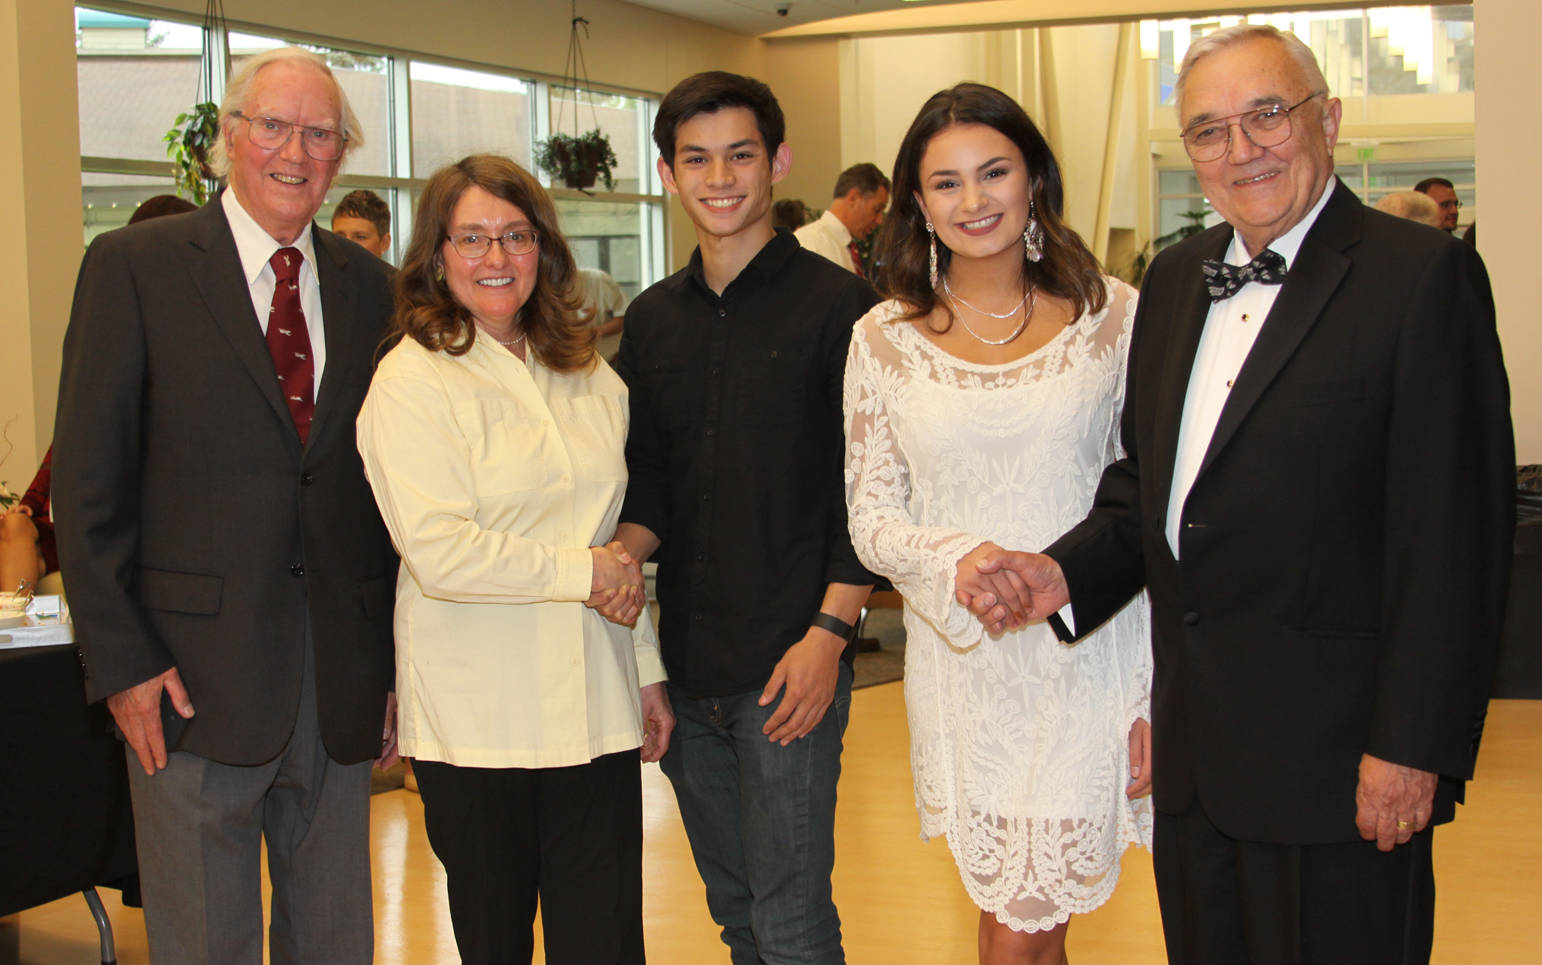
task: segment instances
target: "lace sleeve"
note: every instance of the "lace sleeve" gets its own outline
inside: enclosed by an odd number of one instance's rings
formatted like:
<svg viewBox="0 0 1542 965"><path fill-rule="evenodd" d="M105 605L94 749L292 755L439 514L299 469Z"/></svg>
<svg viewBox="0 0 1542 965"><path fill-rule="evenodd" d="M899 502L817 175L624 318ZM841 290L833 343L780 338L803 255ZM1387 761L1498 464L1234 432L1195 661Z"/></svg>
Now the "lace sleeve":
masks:
<svg viewBox="0 0 1542 965"><path fill-rule="evenodd" d="M910 466L893 430L890 410L898 386L906 377L897 365L883 365L874 356L871 345L884 339L878 326L894 323L881 318L887 306L880 306L858 323L850 347L844 385L844 409L847 444L845 486L852 543L862 563L873 572L887 577L904 597L909 608L957 646L969 646L978 640L983 628L977 619L954 599L956 562L984 541L983 537L957 530L916 525L909 510Z"/></svg>
<svg viewBox="0 0 1542 965"><path fill-rule="evenodd" d="M1116 638L1122 686L1125 694L1127 724L1140 717L1150 721L1150 695L1153 670L1148 595L1143 591L1128 603L1117 618L1127 626ZM1121 281L1110 278L1109 317L1105 329L1114 340L1118 361L1118 371L1108 445L1116 459L1125 456L1120 440L1119 429L1126 392L1128 356L1138 295L1134 289Z"/></svg>

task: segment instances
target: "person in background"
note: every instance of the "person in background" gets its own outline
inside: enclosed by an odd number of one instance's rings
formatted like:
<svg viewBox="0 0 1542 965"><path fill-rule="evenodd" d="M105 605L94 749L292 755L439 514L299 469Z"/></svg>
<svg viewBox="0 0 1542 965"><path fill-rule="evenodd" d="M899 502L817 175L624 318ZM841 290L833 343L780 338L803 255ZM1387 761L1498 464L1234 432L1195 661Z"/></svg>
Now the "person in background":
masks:
<svg viewBox="0 0 1542 965"><path fill-rule="evenodd" d="M608 273L594 268L577 268L574 280L574 294L579 302L578 315L580 320L594 327L597 340L596 351L603 359L611 360L619 346L627 300L621 288Z"/></svg>
<svg viewBox="0 0 1542 965"><path fill-rule="evenodd" d="M1111 897L1125 846L1151 840L1149 696L1151 665L1146 601L1131 602L1076 648L1063 647L1043 621L989 640L954 591L989 592L974 563L1004 546L1041 546L1087 513L1099 471L1119 455L1116 436L1136 292L1102 272L1081 239L1063 222L1060 166L1036 126L1009 96L988 86L963 84L930 97L903 138L893 175L899 204L880 232L877 286L888 298L856 324L846 371L847 500L853 543L865 566L891 580L905 598L906 652L905 692L916 800L923 837L946 835L965 888L979 908L978 951L982 965L1061 963L1070 919Z"/></svg>
<svg viewBox="0 0 1542 965"><path fill-rule="evenodd" d="M333 212L331 226L333 232L358 244L378 257L384 259L391 249L391 212L385 201L372 191L363 188L348 193L339 201Z"/></svg>
<svg viewBox="0 0 1542 965"><path fill-rule="evenodd" d="M1224 222L1161 251L1146 274L1135 321L1122 427L1124 457L1104 471L1089 515L1040 554L1008 552L984 563L982 575L1017 573L1027 593L975 594L971 606L991 626L1053 616L1068 640L1087 634L1145 585L1153 608L1154 872L1169 958L1176 963L1426 963L1434 930L1433 827L1451 820L1473 770L1495 667L1513 549L1515 466L1509 395L1487 274L1475 249L1446 234L1368 209L1332 172L1343 107L1330 93L1309 47L1292 34L1256 23L1216 31L1191 44L1175 85L1182 137L1202 190Z"/></svg>
<svg viewBox="0 0 1542 965"><path fill-rule="evenodd" d="M820 218L801 227L794 232L800 244L860 276L865 274L857 242L866 240L882 222L889 199L889 180L875 164L863 163L850 167L841 173L835 184L833 200Z"/></svg>
<svg viewBox="0 0 1542 965"><path fill-rule="evenodd" d="M197 210L197 206L191 202L176 195L162 194L147 199L138 206L130 218L128 224L135 224L152 219L177 214L187 213Z"/></svg>
<svg viewBox="0 0 1542 965"><path fill-rule="evenodd" d="M1444 215L1437 203L1428 195L1414 191L1390 192L1379 199L1374 206L1376 210L1398 217L1439 228L1443 226Z"/></svg>
<svg viewBox="0 0 1542 965"><path fill-rule="evenodd" d="M804 203L798 199L782 199L774 202L772 206L772 221L774 227L783 228L794 231L806 224L809 219L809 213Z"/></svg>
<svg viewBox="0 0 1542 965"><path fill-rule="evenodd" d="M1437 204L1443 217L1437 226L1445 231L1454 233L1458 225L1461 204L1452 181L1442 177L1431 177L1422 180L1415 185L1413 190L1426 195Z"/></svg>
<svg viewBox="0 0 1542 965"><path fill-rule="evenodd" d="M47 573L58 570L57 552L49 498L52 453L50 446L32 482L17 503L0 515L0 595L35 592L37 584Z"/></svg>
<svg viewBox="0 0 1542 965"><path fill-rule="evenodd" d="M338 169L364 136L340 86L321 56L296 48L278 48L245 60L226 88L212 164L230 185L198 211L128 226L96 237L83 260L64 348L52 477L56 529L90 700L105 700L126 743L148 942L154 963L264 961L263 853L272 890L268 956L276 962L367 963L374 952L368 819L371 765L395 760L390 601L398 563L366 482L354 440L354 423L392 307L387 266L312 224Z"/></svg>
<svg viewBox="0 0 1542 965"><path fill-rule="evenodd" d="M541 909L546 961L555 965L642 965L642 803L639 760L656 761L669 747L673 722L638 565L613 538L626 484L627 387L593 350L593 329L573 317L567 299L575 268L549 195L534 177L505 157L475 154L436 172L424 187L400 273L391 332L400 339L381 362L358 420L358 442L375 495L403 562L395 609L401 748L414 761L429 841L445 868L452 922L461 958L472 965L531 962L535 911Z"/></svg>
<svg viewBox="0 0 1542 965"><path fill-rule="evenodd" d="M771 191L790 166L783 114L769 87L752 78L713 70L686 78L662 98L653 129L661 179L692 221L699 245L685 268L637 296L629 310L616 368L631 389L631 427L626 450L631 479L617 535L638 562L657 555L662 649L679 730L660 766L673 786L710 909L735 964L843 962L840 922L832 894L836 789L850 701L854 628L873 581L852 550L842 495L841 381L853 323L877 300L866 282L806 250L770 224Z"/></svg>

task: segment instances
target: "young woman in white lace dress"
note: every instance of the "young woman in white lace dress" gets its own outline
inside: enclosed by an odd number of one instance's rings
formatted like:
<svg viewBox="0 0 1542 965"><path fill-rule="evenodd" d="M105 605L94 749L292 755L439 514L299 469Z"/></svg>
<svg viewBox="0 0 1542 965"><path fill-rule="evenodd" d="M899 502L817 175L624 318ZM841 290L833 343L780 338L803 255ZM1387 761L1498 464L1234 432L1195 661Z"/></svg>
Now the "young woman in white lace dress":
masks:
<svg viewBox="0 0 1542 965"><path fill-rule="evenodd" d="M906 695L916 796L923 837L946 835L967 892L981 908L979 948L981 963L1062 963L1068 919L1104 903L1114 886L1125 847L1150 842L1148 701L1151 663L1145 603L1138 600L1077 646L1061 645L1048 625L1034 622L991 637L961 601L985 594L1014 601L1023 588L1002 574L981 575L975 564L1000 549L1038 549L1085 516L1103 466L1114 460L1135 291L1103 275L1081 239L1061 221L1062 189L1058 166L1040 133L1015 101L993 88L965 84L936 95L923 107L901 145L893 177L895 208L880 236L877 287L888 298L856 324L846 373L847 493L853 542L865 566L889 578L906 599Z"/></svg>

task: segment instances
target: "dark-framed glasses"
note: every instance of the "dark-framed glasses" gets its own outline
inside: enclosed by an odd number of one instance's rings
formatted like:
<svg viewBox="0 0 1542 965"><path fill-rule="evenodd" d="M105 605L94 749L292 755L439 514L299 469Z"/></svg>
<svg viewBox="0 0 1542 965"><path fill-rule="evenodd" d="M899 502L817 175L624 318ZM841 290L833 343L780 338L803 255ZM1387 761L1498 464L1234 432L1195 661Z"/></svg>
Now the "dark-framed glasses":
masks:
<svg viewBox="0 0 1542 965"><path fill-rule="evenodd" d="M1222 117L1195 122L1181 132L1186 151L1193 161L1206 162L1215 160L1226 154L1231 144L1233 121L1251 142L1259 148L1268 148L1280 145L1292 137L1291 113L1318 96L1326 96L1326 92L1318 90L1292 106L1273 105Z"/></svg>
<svg viewBox="0 0 1542 965"><path fill-rule="evenodd" d="M505 253L511 256L520 256L529 254L538 247L539 235L535 229L513 229L497 237L485 233L471 232L447 236L454 250L464 258L473 259L485 256L491 249L494 239L500 243Z"/></svg>
<svg viewBox="0 0 1542 965"><path fill-rule="evenodd" d="M290 122L267 116L249 116L234 110L231 115L247 122L248 137L255 145L266 150L276 150L283 147L295 131L300 131L300 141L306 154L315 160L330 161L338 159L342 154L348 139L344 133L324 128L304 127Z"/></svg>

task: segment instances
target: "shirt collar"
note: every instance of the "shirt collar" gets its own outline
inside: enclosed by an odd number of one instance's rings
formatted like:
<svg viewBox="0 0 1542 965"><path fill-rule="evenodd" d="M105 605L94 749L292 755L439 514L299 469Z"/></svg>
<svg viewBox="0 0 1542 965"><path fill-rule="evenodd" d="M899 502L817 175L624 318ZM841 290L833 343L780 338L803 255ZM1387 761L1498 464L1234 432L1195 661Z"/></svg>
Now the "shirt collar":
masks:
<svg viewBox="0 0 1542 965"><path fill-rule="evenodd" d="M777 275L795 253L803 249L791 231L783 227L777 227L773 236L751 260L735 279L725 288L724 293L736 286L752 272L762 280L771 280ZM699 246L693 253L685 272L681 275L682 283L688 280L694 281L705 292L712 293L704 277L702 257Z"/></svg>
<svg viewBox="0 0 1542 965"><path fill-rule="evenodd" d="M853 239L849 230L841 220L827 208L820 217L820 223L839 240L842 245L849 245Z"/></svg>
<svg viewBox="0 0 1542 965"><path fill-rule="evenodd" d="M245 210L232 187L228 187L221 195L221 200L237 249L243 272L249 286L255 282L276 251L283 247L293 247L299 250L306 262L315 270L315 258L312 225L308 224L291 246L282 245L270 236Z"/></svg>
<svg viewBox="0 0 1542 965"><path fill-rule="evenodd" d="M1303 240L1323 209L1338 183L1336 177L1330 177L1315 205L1298 223L1266 247L1280 255L1284 260L1287 271L1296 258ZM1232 240L1225 256L1226 264L1243 265L1251 261L1239 233L1234 230Z"/></svg>

